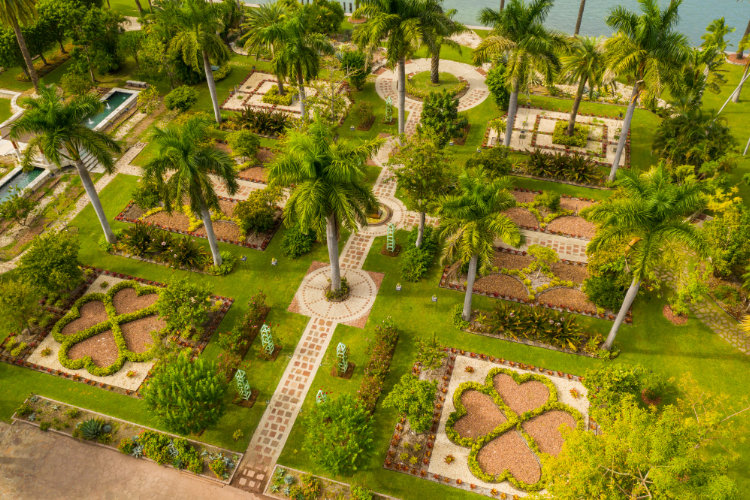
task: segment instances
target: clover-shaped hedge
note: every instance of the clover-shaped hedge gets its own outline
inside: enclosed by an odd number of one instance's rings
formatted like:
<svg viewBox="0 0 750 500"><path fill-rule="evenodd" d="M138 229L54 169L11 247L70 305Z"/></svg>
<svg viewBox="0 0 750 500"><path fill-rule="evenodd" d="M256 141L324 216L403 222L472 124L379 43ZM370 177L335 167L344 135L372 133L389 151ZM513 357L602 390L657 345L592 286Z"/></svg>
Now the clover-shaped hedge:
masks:
<svg viewBox="0 0 750 500"><path fill-rule="evenodd" d="M548 412L557 410L569 413L575 420L578 428L582 429L584 425L584 418L576 409L558 401L556 388L550 379L541 375L530 373L523 374L504 368L492 368L487 375L484 384L469 381L459 385L453 396L455 410L448 418L446 424L446 434L451 441L458 445L471 448L468 463L471 473L482 481L493 483L508 481L517 488L528 491L540 491L544 486L545 481L543 475L536 483L527 483L518 479L507 469L502 473L494 475L486 472L481 468L477 457L482 448L508 431L515 430L519 431L534 454L538 457L541 452L535 440L523 429L522 425L536 417ZM468 413L461 399L464 393L472 390L487 395L493 400L507 420L485 435L475 438L463 437L454 429L455 424ZM509 375L519 386L525 382L536 381L545 385L550 393L545 404L534 409L518 414L509 407L494 387L494 378L499 374Z"/></svg>
<svg viewBox="0 0 750 500"><path fill-rule="evenodd" d="M90 293L78 299L67 313L56 323L51 332L54 339L61 344L59 355L59 361L64 367L74 370L86 368L89 373L95 376L109 376L120 370L126 361L144 362L153 358L157 350L163 331L154 331L150 332L154 341L150 349L141 353L136 353L129 350L121 329L120 325L157 314L157 303L130 313L118 314L113 303L113 297L120 291L127 288L133 288L138 296L161 293L161 289L153 286L142 285L135 281L123 281L114 285L105 293ZM88 355L74 361L67 356L69 351L74 345L111 329L118 352L118 357L112 364L106 367L98 367ZM101 301L104 305L108 318L107 320L75 333L68 335L62 333L63 328L76 319L80 318L80 308L85 304L94 301Z"/></svg>

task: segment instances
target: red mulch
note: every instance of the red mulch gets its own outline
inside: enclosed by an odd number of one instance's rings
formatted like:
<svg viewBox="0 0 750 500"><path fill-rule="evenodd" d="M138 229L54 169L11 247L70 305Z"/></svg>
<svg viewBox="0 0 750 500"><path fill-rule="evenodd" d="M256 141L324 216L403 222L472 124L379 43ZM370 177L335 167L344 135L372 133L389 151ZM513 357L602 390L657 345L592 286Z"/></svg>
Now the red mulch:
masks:
<svg viewBox="0 0 750 500"><path fill-rule="evenodd" d="M478 292L489 293L496 293L508 297L523 299L528 298L529 293L523 283L516 277L500 274L492 274L478 279L475 283L474 290Z"/></svg>
<svg viewBox="0 0 750 500"><path fill-rule="evenodd" d="M527 191L514 190L511 194L513 195L517 203L527 203L532 202L539 193Z"/></svg>
<svg viewBox="0 0 750 500"><path fill-rule="evenodd" d="M680 316L675 314L668 304L663 307L662 313L664 317L672 323L677 326L681 326L687 324L688 318L684 316Z"/></svg>
<svg viewBox="0 0 750 500"><path fill-rule="evenodd" d="M72 346L68 352L68 357L73 360L84 358L86 356L90 356L95 365L99 367L106 367L111 365L118 359L118 350L111 330L106 331L89 338Z"/></svg>
<svg viewBox="0 0 750 500"><path fill-rule="evenodd" d="M519 432L514 430L502 434L482 448L477 455L477 459L482 470L490 475L498 475L507 469L518 480L528 483L537 483L541 478L541 467L537 458Z"/></svg>
<svg viewBox="0 0 750 500"><path fill-rule="evenodd" d="M238 177L242 179L257 182L267 183L268 169L261 166L252 166L242 170L238 173Z"/></svg>
<svg viewBox="0 0 750 500"><path fill-rule="evenodd" d="M159 295L156 293L138 296L135 289L130 287L121 290L115 294L112 300L116 311L118 315L130 313L144 309L155 303L158 299Z"/></svg>
<svg viewBox="0 0 750 500"><path fill-rule="evenodd" d="M535 216L525 208L521 207L514 207L502 212L507 216L515 223L520 226L534 228L538 228L539 224Z"/></svg>
<svg viewBox="0 0 750 500"><path fill-rule="evenodd" d="M80 318L74 320L67 324L60 332L65 335L70 335L86 329L103 322L107 320L108 318L105 307L103 302L97 300L85 303L84 305L80 307Z"/></svg>
<svg viewBox="0 0 750 500"><path fill-rule="evenodd" d="M213 221L213 228L216 237L221 240L240 241L244 241L245 239L239 227L232 222L221 220ZM206 233L205 227L202 226L194 232L195 235L205 237Z"/></svg>
<svg viewBox="0 0 750 500"><path fill-rule="evenodd" d="M559 287L544 292L538 296L538 302L557 307L565 307L592 314L597 312L596 306L589 301L585 293L579 290L565 287Z"/></svg>
<svg viewBox="0 0 750 500"><path fill-rule="evenodd" d="M575 283L580 284L589 277L589 274L586 267L562 262L557 262L552 265L551 268L554 274L561 279L573 281Z"/></svg>
<svg viewBox="0 0 750 500"><path fill-rule="evenodd" d="M541 452L556 456L560 453L564 440L559 430L561 425L566 425L573 429L576 427L576 421L569 413L555 410L545 413L523 423L522 427L536 442Z"/></svg>
<svg viewBox="0 0 750 500"><path fill-rule="evenodd" d="M519 255L506 252L498 252L496 251L493 258L493 265L500 269L504 268L509 269L522 269L528 266L533 260L532 256L524 255Z"/></svg>
<svg viewBox="0 0 750 500"><path fill-rule="evenodd" d="M467 414L456 421L454 428L461 437L468 438L477 438L486 435L507 420L492 398L486 394L473 390L465 391L461 396L461 401L467 410Z"/></svg>
<svg viewBox="0 0 750 500"><path fill-rule="evenodd" d="M567 234L589 238L594 238L596 231L596 226L581 217L575 216L565 216L552 220L547 226L547 230L554 232L561 232Z"/></svg>
<svg viewBox="0 0 750 500"><path fill-rule="evenodd" d="M167 323L156 315L152 315L120 325L123 336L125 339L128 350L137 353L141 353L150 349L153 344L153 339L150 333L165 328Z"/></svg>
<svg viewBox="0 0 750 500"><path fill-rule="evenodd" d="M584 200L576 198L561 197L560 202L560 208L566 210L573 210L576 214L581 210L596 203Z"/></svg>
<svg viewBox="0 0 750 500"><path fill-rule="evenodd" d="M544 405L547 401L549 397L549 390L546 385L538 381L533 380L525 382L519 385L511 376L503 373L499 373L493 379L493 384L495 389L509 407L519 415Z"/></svg>
<svg viewBox="0 0 750 500"><path fill-rule="evenodd" d="M143 222L148 222L162 226L171 228L178 231L188 231L190 227L190 221L187 216L175 210L171 215L165 211L160 211L143 218Z"/></svg>

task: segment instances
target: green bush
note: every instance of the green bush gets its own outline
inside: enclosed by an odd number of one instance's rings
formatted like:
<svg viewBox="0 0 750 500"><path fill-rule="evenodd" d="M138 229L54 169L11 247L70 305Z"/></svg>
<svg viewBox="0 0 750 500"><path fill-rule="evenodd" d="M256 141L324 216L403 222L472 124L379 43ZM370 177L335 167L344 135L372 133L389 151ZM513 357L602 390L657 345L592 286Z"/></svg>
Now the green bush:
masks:
<svg viewBox="0 0 750 500"><path fill-rule="evenodd" d="M356 111L357 121L357 127L362 130L366 130L370 128L374 122L375 118L372 105L368 102L364 101L359 103Z"/></svg>
<svg viewBox="0 0 750 500"><path fill-rule="evenodd" d="M502 110L507 110L509 105L510 95L506 79L506 70L504 66L500 65L489 70L485 82L497 105Z"/></svg>
<svg viewBox="0 0 750 500"><path fill-rule="evenodd" d="M434 401L436 396L437 382L422 380L412 374L405 374L384 400L383 407L396 409L399 413L407 417L412 431L419 433L427 432L430 428L433 419Z"/></svg>
<svg viewBox="0 0 750 500"><path fill-rule="evenodd" d="M525 168L527 173L536 176L554 179L563 180L586 184L597 183L601 181L602 177L596 164L585 156L579 154L567 155L560 153L550 154L537 150L529 154Z"/></svg>
<svg viewBox="0 0 750 500"><path fill-rule="evenodd" d="M622 305L626 292L626 288L619 284L616 278L609 275L603 275L599 276L592 276L586 279L583 284L582 289L587 296L589 300L597 306L612 311L618 311Z"/></svg>
<svg viewBox="0 0 750 500"><path fill-rule="evenodd" d="M299 226L295 225L287 230L283 236L281 246L283 255L295 259L310 252L316 239L315 231L304 232Z"/></svg>
<svg viewBox="0 0 750 500"><path fill-rule="evenodd" d="M83 275L78 258L79 246L77 238L71 234L64 231L58 233L54 232L37 237L33 242L29 250L22 255L17 271L20 277L28 283L49 294L53 294L73 289L83 281Z"/></svg>
<svg viewBox="0 0 750 500"><path fill-rule="evenodd" d="M351 494L350 499L353 500L373 500L373 496L370 490L360 486L352 486L350 494Z"/></svg>
<svg viewBox="0 0 750 500"><path fill-rule="evenodd" d="M210 291L204 283L197 283L184 278L172 278L160 294L157 304L159 316L165 320L168 328L180 336L189 337L195 332L202 333L203 325L207 322L209 313L213 308Z"/></svg>
<svg viewBox="0 0 750 500"><path fill-rule="evenodd" d="M510 149L503 146L495 146L497 147L487 148L473 154L465 163L466 168L483 168L484 172L492 179L506 176L511 173L512 163L509 157Z"/></svg>
<svg viewBox="0 0 750 500"><path fill-rule="evenodd" d="M583 148L587 146L589 131L589 127L576 124L574 127L574 132L572 136L568 136L566 132L567 132L568 123L566 121L558 120L555 125L553 133L553 143L568 146Z"/></svg>
<svg viewBox="0 0 750 500"><path fill-rule="evenodd" d="M160 205L163 198L159 192L155 183L151 183L145 180L145 178L141 178L137 184L136 188L133 191L131 197L137 206L146 211L150 210Z"/></svg>
<svg viewBox="0 0 750 500"><path fill-rule="evenodd" d="M628 366L622 365L607 365L602 368L588 370L583 379L583 383L588 392L587 397L591 404L592 415L597 421L601 421L603 416L610 416L617 413L621 404L630 399L635 400L642 407L648 406L643 399L644 394L652 399L670 399L675 395L676 389L672 383L663 377L639 365Z"/></svg>
<svg viewBox="0 0 750 500"><path fill-rule="evenodd" d="M427 226L424 231L424 235L421 247L418 248L414 246L416 242L418 234L418 227L412 230L407 240L407 250L405 251L401 261L401 276L405 281L416 282L426 275L432 265L438 249L438 244L437 235L433 228Z"/></svg>
<svg viewBox="0 0 750 500"><path fill-rule="evenodd" d="M111 425L106 423L105 421L99 418L90 418L79 423L77 427L77 431L82 438L88 440L98 440L105 434L111 432Z"/></svg>
<svg viewBox="0 0 750 500"><path fill-rule="evenodd" d="M393 353L399 336L399 332L393 323L390 316L380 324L376 326L375 337L369 345L368 350L370 356L364 369L364 375L357 395L358 399L370 413L374 412L378 400L382 391L385 379L388 373Z"/></svg>
<svg viewBox="0 0 750 500"><path fill-rule="evenodd" d="M181 112L184 112L191 108L198 100L199 94L197 90L188 86L184 85L174 89L167 94L164 99L165 108L172 110L177 110Z"/></svg>
<svg viewBox="0 0 750 500"><path fill-rule="evenodd" d="M239 218L239 227L245 235L252 233L262 233L270 231L275 225L275 217L277 210L277 204L281 197L281 193L278 189L266 187L265 189L252 191L246 200L238 202L234 208L234 217Z"/></svg>
<svg viewBox="0 0 750 500"><path fill-rule="evenodd" d="M414 85L409 77L407 78L406 91L410 96L420 100L424 100L428 98L431 93L440 94L429 88L421 88ZM444 88L443 91L450 97L454 97L464 91L468 86L468 81L460 80L457 85L449 90Z"/></svg>
<svg viewBox="0 0 750 500"><path fill-rule="evenodd" d="M213 77L215 82L221 81L227 77L232 71L232 67L230 64L226 64L222 66L217 70L213 72Z"/></svg>
<svg viewBox="0 0 750 500"><path fill-rule="evenodd" d="M249 159L255 157L260 147L260 142L257 136L249 130L240 130L231 132L226 135L226 140L234 155Z"/></svg>
<svg viewBox="0 0 750 500"><path fill-rule="evenodd" d="M534 201L544 207L553 212L557 212L560 208L560 201L561 197L560 194L552 191L545 191L535 196Z"/></svg>
<svg viewBox="0 0 750 500"><path fill-rule="evenodd" d="M365 53L359 50L342 50L340 59L342 70L348 75L347 80L350 86L357 90L362 90L366 81L367 77L370 72L370 67L368 63L368 59Z"/></svg>
<svg viewBox="0 0 750 500"><path fill-rule="evenodd" d="M209 253L190 236L184 235L172 237L167 249L163 250L163 255L168 263L173 266L178 268L199 269L205 268L211 258Z"/></svg>
<svg viewBox="0 0 750 500"><path fill-rule="evenodd" d="M266 109L255 109L247 107L239 114L232 115L231 121L228 121L227 126L233 126L237 128L246 128L256 133L275 137L282 134L291 122L291 119L284 113L277 111L273 111Z"/></svg>
<svg viewBox="0 0 750 500"><path fill-rule="evenodd" d="M285 95L280 95L278 85L274 85L262 96L262 102L274 105L289 106L292 104L294 97L293 89L289 88L285 90Z"/></svg>

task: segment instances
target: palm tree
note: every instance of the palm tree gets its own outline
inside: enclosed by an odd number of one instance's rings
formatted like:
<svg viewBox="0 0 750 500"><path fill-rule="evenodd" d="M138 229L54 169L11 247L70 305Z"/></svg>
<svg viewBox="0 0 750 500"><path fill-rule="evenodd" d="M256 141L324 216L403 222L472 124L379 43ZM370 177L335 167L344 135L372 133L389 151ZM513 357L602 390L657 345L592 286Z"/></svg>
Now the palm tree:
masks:
<svg viewBox="0 0 750 500"><path fill-rule="evenodd" d="M19 46L30 78L37 93L39 93L39 85L38 76L34 66L24 37L21 30L20 24L25 24L30 23L36 18L36 0L0 0L0 22L11 27L15 34Z"/></svg>
<svg viewBox="0 0 750 500"><path fill-rule="evenodd" d="M406 59L416 48L422 38L422 32L420 24L425 5L425 0L360 0L360 6L351 17L368 19L363 24L356 26L353 35L353 40L362 47L372 50L380 46L382 40L386 39L386 61L393 66L397 66L398 116L398 132L401 136L405 131L405 85L406 81L405 64Z"/></svg>
<svg viewBox="0 0 750 500"><path fill-rule="evenodd" d="M30 165L35 155L40 153L60 169L64 163L72 162L75 167L100 223L107 241L112 244L117 240L109 225L94 185L82 159L88 152L109 173L113 173L115 162L112 154L121 152L119 144L103 132L92 130L84 125L89 118L99 113L103 105L96 96L89 94L77 96L68 101L63 101L53 86L42 86L39 90L40 97L34 99L28 98L23 101L23 105L26 109L25 113L11 125L10 135L14 140L29 134L35 136L28 143L23 160L23 165Z"/></svg>
<svg viewBox="0 0 750 500"><path fill-rule="evenodd" d="M453 19L457 11L454 9L443 11L442 0L430 0L425 3L426 8L423 11L423 15L420 21L423 41L428 47L431 58L431 81L434 85L439 83L439 68L441 47L445 44L461 51L461 45L449 38L453 35L463 32L467 30L466 26L458 22Z"/></svg>
<svg viewBox="0 0 750 500"><path fill-rule="evenodd" d="M585 8L585 4L586 0L580 0L580 2L578 14L574 33L574 36L577 36L579 34L582 21L583 15Z"/></svg>
<svg viewBox="0 0 750 500"><path fill-rule="evenodd" d="M185 0L181 2L163 2L156 15L160 22L171 27L175 30L169 43L169 50L180 54L184 62L196 70L200 70L201 63L198 58L200 54L212 102L216 122L221 123L220 109L211 64L212 59L219 64L223 63L229 59L229 50L219 35L221 28L221 16L220 5L206 0Z"/></svg>
<svg viewBox="0 0 750 500"><path fill-rule="evenodd" d="M261 31L261 36L267 44L275 43L279 44L272 62L275 74L288 75L291 80L296 82L299 88L299 96L303 120L307 118L305 106L305 84L318 76L322 54L334 54L334 49L331 43L325 35L311 31L305 18L304 14L301 10L281 24L275 24Z"/></svg>
<svg viewBox="0 0 750 500"><path fill-rule="evenodd" d="M144 167L144 178L155 185L164 198L165 209L170 212L174 205L180 206L187 200L193 213L200 214L206 233L215 266L220 266L222 261L213 227L210 210L219 210L219 200L213 185L212 176L218 179L225 187L229 194L235 194L238 188L233 159L226 153L213 147L209 140L213 135L212 124L208 118L194 115L181 125L171 125L163 129L156 126L151 139L156 146L156 154Z"/></svg>
<svg viewBox="0 0 750 500"><path fill-rule="evenodd" d="M504 144L507 148L510 144L518 106L518 95L521 88L526 85L539 73L543 74L548 81L552 80L553 75L559 68L558 50L564 46L564 38L557 33L546 30L543 24L552 5L552 0L531 0L528 4L523 0L513 0L501 11L496 11L486 8L480 13L480 20L483 25L494 26L491 34L482 41L474 52L474 59L477 64L496 60L507 55L507 79L511 87L511 91Z"/></svg>
<svg viewBox="0 0 750 500"><path fill-rule="evenodd" d="M587 217L600 225L595 238L590 242L588 250L593 252L619 245L625 247L629 268L633 275L633 279L603 347L606 351L611 349L619 329L638 292L642 280L664 262L663 251L667 245L676 244L695 250L702 255L706 253L706 245L699 231L685 218L702 207L701 187L698 183L674 184L669 173L662 165L640 175L633 172L626 172L618 182L619 193L606 202L594 206L588 210Z"/></svg>
<svg viewBox="0 0 750 500"><path fill-rule="evenodd" d="M744 82L747 80L750 69L750 59L745 63L745 67L739 84L732 96L732 101L737 104L739 101ZM750 34L747 34L741 41L739 45L740 49L742 50L750 48Z"/></svg>
<svg viewBox="0 0 750 500"><path fill-rule="evenodd" d="M267 4L262 4L257 8L248 9L246 15L246 19L242 26L245 33L242 37L244 41L244 47L248 52L256 54L256 58L260 56L261 52L266 51L270 52L271 58L274 59L277 48L284 40L270 40L270 35L281 31L277 29L271 30L271 27L280 25L287 17L287 10L279 1ZM283 84L286 75L277 73L276 75L278 82L279 94L284 95L285 91Z"/></svg>
<svg viewBox="0 0 750 500"><path fill-rule="evenodd" d="M378 205L371 187L365 183L365 161L380 148L382 141L377 139L354 145L334 140L335 132L330 126L326 125L322 117L318 116L303 129L290 129L282 144L282 152L274 161L269 172L269 184L293 188L284 210L285 224L290 225L299 225L303 231L315 230L319 238L326 237L331 267L331 291L341 290L341 279L338 255L339 230L342 226L354 232L359 225L366 225L367 213L371 213Z"/></svg>
<svg viewBox="0 0 750 500"><path fill-rule="evenodd" d="M658 97L673 73L679 71L688 56L688 47L686 37L675 30L678 19L678 8L683 0L671 0L668 6L662 11L658 4L658 0L640 0L641 14L634 13L620 6L613 8L607 19L607 25L618 31L605 42L610 68L619 76L628 78L634 83L609 178L612 182L615 179L630 128L634 111L641 93L645 91L652 100Z"/></svg>
<svg viewBox="0 0 750 500"><path fill-rule="evenodd" d="M565 80L578 83L576 97L570 115L567 131L567 135L572 136L578 111L586 85L588 84L590 95L594 88L601 85L605 75L605 56L601 39L590 37L576 37L571 42L569 52L561 58L562 67L561 72Z"/></svg>
<svg viewBox="0 0 750 500"><path fill-rule="evenodd" d="M446 242L443 259L447 262L458 262L469 265L466 290L462 318L466 321L470 321L473 288L478 266L483 272L490 268L495 249L495 240L499 239L513 246L518 246L521 241L521 235L517 226L505 215L501 212L515 205L515 198L507 191L511 184L508 178L500 178L489 181L481 170L464 173L458 179L458 194L448 196L442 200L437 212L441 220L441 236Z"/></svg>
<svg viewBox="0 0 750 500"><path fill-rule="evenodd" d="M748 48L747 46L738 46L738 50L736 54L736 58L740 60L744 58L744 50ZM749 19L746 28L742 37L743 39L749 37L750 35L750 21ZM743 0L737 0L739 1L737 2L741 1Z"/></svg>

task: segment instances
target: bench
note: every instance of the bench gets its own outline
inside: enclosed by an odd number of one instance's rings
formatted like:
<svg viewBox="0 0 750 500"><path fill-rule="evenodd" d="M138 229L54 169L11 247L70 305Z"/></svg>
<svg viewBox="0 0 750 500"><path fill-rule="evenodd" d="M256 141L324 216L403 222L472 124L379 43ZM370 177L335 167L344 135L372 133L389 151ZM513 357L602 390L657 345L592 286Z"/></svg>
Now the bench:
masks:
<svg viewBox="0 0 750 500"><path fill-rule="evenodd" d="M126 83L126 87L144 89L149 87L149 83L141 81L127 80Z"/></svg>

